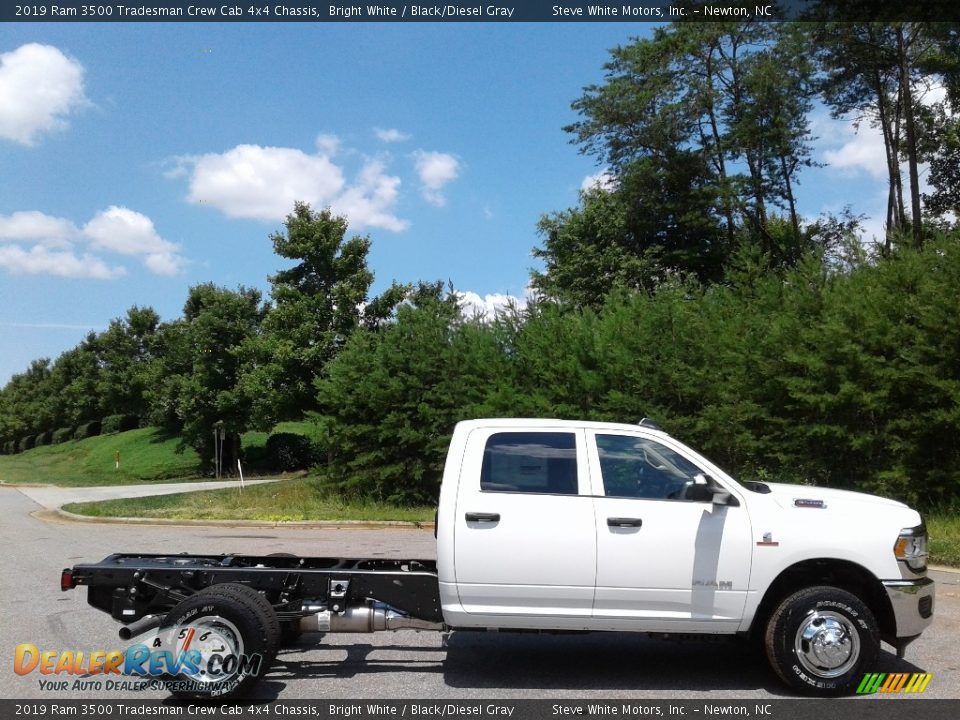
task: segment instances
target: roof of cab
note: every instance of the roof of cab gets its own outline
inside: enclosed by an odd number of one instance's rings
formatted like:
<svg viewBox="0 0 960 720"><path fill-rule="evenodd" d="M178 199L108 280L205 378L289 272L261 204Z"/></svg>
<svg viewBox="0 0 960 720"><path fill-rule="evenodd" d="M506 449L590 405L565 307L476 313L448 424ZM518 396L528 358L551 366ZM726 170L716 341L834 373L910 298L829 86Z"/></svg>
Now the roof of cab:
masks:
<svg viewBox="0 0 960 720"><path fill-rule="evenodd" d="M466 426L470 428L488 427L505 428L520 428L529 429L533 427L547 429L582 429L616 431L634 431L641 429L667 436L668 434L653 423L645 419L637 424L617 423L581 420L568 420L541 418L480 418L460 422L457 426Z"/></svg>

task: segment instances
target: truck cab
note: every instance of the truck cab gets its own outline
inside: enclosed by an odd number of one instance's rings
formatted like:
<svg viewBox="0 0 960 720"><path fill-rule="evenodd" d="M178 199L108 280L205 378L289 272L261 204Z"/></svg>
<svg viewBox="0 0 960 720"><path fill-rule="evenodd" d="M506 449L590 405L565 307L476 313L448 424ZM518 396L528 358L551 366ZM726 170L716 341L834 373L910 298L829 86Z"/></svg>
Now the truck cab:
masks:
<svg viewBox="0 0 960 720"><path fill-rule="evenodd" d="M467 421L456 427L445 467L438 517L438 573L444 622L454 627L559 630L615 630L688 634L752 634L762 637L776 669L778 655L790 666L777 672L798 688L849 685L884 638L900 652L932 621L934 587L926 572L926 532L919 514L902 503L865 494L803 486L738 482L709 460L653 426L604 423L512 419Z"/></svg>

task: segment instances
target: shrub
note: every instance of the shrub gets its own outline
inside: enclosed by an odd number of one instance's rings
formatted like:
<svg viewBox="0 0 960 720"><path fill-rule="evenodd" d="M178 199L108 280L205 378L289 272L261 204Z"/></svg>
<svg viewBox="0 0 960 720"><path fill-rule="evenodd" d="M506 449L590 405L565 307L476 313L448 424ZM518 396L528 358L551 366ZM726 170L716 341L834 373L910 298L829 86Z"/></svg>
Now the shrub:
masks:
<svg viewBox="0 0 960 720"><path fill-rule="evenodd" d="M46 431L37 435L35 439L35 446L37 447L50 445L52 441L52 431Z"/></svg>
<svg viewBox="0 0 960 720"><path fill-rule="evenodd" d="M252 446L243 448L243 454L241 459L243 464L244 472L257 471L268 471L272 469L269 456L265 445L254 445Z"/></svg>
<svg viewBox="0 0 960 720"><path fill-rule="evenodd" d="M105 435L137 429L139 426L139 420L138 416L134 415L117 414L104 417L101 426L101 432Z"/></svg>
<svg viewBox="0 0 960 720"><path fill-rule="evenodd" d="M22 452L31 449L35 446L35 436L26 436L20 440L18 444L18 449Z"/></svg>
<svg viewBox="0 0 960 720"><path fill-rule="evenodd" d="M72 439L75 431L71 426L66 428L59 428L52 433L52 444L59 444Z"/></svg>
<svg viewBox="0 0 960 720"><path fill-rule="evenodd" d="M292 433L275 433L268 438L265 446L270 469L277 471L285 471L305 469L314 464L316 454L311 440L305 436Z"/></svg>
<svg viewBox="0 0 960 720"><path fill-rule="evenodd" d="M101 434L101 425L100 421L92 421L78 426L74 434L74 440L81 440L90 437L96 436Z"/></svg>

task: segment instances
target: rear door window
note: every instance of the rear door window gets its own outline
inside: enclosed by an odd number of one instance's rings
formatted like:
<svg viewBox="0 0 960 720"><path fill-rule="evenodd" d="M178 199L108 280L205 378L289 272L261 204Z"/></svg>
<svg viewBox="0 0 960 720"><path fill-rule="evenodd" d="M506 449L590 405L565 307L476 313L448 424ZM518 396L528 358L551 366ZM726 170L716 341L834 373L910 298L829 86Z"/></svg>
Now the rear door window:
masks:
<svg viewBox="0 0 960 720"><path fill-rule="evenodd" d="M501 432L490 435L485 446L481 474L481 491L486 492L561 494L577 495L578 491L576 436L571 432Z"/></svg>

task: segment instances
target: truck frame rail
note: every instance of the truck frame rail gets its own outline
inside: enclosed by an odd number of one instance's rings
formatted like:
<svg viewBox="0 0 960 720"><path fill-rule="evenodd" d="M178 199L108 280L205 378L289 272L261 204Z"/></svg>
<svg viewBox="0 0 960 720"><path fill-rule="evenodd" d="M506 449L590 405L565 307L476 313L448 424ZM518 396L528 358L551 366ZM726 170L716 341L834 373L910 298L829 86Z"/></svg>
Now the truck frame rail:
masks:
<svg viewBox="0 0 960 720"><path fill-rule="evenodd" d="M88 587L88 604L127 625L147 616L162 615L179 602L204 588L223 583L238 583L263 593L273 606L280 621L293 621L310 614L320 605L335 613L372 601L383 603L412 617L435 623L442 622L436 561L430 560L362 559L283 556L162 554L113 554L98 563L77 565L61 572L61 589L65 591L82 585ZM304 607L305 601L313 606L311 611Z"/></svg>

